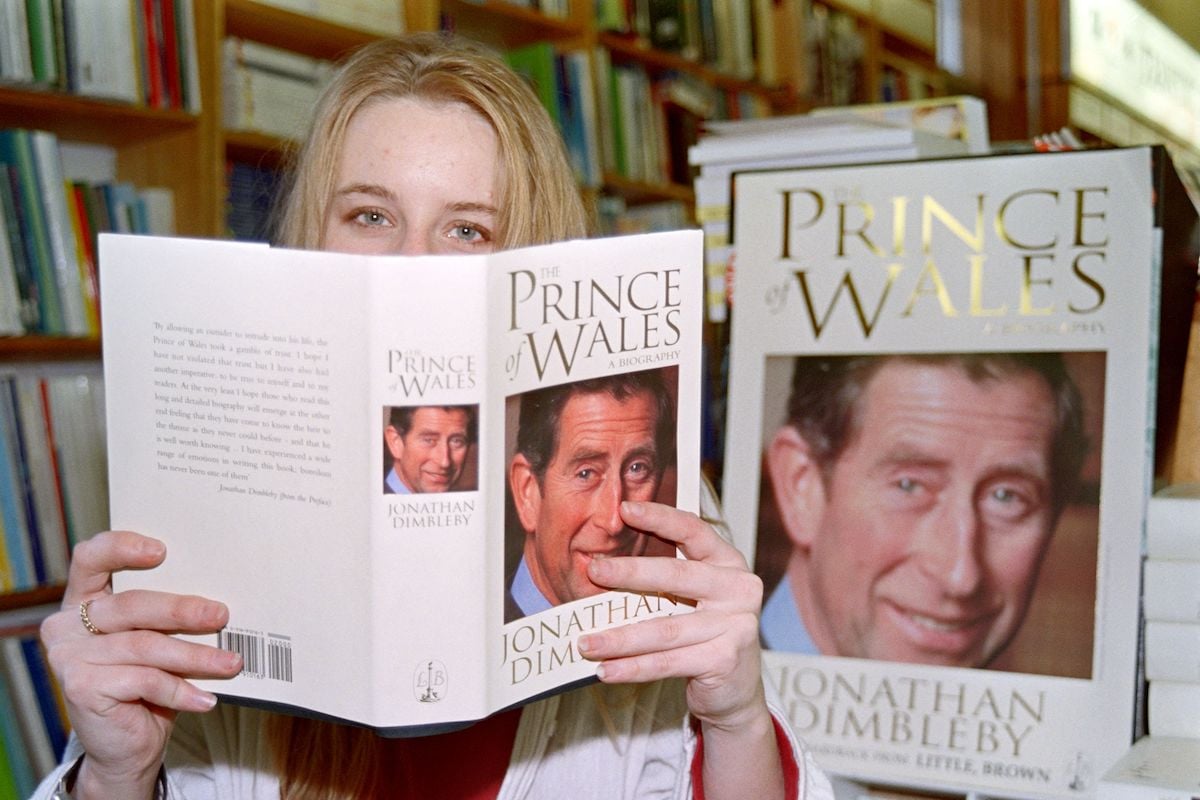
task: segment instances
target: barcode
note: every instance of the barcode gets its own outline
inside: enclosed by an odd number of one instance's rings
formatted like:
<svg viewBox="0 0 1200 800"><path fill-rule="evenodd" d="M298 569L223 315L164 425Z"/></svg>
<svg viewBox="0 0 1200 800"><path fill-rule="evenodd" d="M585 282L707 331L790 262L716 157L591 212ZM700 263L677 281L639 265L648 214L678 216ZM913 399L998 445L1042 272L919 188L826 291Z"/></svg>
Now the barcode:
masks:
<svg viewBox="0 0 1200 800"><path fill-rule="evenodd" d="M218 636L218 646L223 649L238 653L244 658L241 675L260 679L265 678L287 682L293 682L292 648L290 638L275 634L265 634L235 629L223 629Z"/></svg>

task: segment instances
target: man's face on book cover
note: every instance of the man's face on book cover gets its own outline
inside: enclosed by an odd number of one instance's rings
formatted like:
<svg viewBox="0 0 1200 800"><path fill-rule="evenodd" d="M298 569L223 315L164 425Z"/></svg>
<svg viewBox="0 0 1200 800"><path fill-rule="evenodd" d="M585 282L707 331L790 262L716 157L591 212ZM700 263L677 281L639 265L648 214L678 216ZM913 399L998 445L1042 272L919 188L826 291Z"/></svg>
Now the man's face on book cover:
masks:
<svg viewBox="0 0 1200 800"><path fill-rule="evenodd" d="M536 587L554 605L607 591L587 578L587 566L594 557L644 555L652 538L627 527L619 514L622 500L651 501L655 497L662 473L655 437L658 404L648 391L640 391L618 400L606 392L576 394L566 401L559 422L557 446L540 482L529 472L517 483L515 499L521 523L526 531L525 558Z"/></svg>
<svg viewBox="0 0 1200 800"><path fill-rule="evenodd" d="M392 426L387 429L386 442L393 457L396 474L413 493L449 492L462 476L470 443L468 435L469 414L461 409L446 409L438 407L420 407L413 412L411 426L403 436Z"/></svg>
<svg viewBox="0 0 1200 800"><path fill-rule="evenodd" d="M795 545L789 574L800 615L822 654L969 667L985 666L1006 646L1021 625L1054 523L1050 456L1055 427L1055 401L1045 380L1031 370L976 381L957 366L892 361L874 374L859 401L854 433L823 479L814 468L804 472L804 443L792 429L795 462L771 464L799 495L807 521L798 525L795 513L786 524Z"/></svg>

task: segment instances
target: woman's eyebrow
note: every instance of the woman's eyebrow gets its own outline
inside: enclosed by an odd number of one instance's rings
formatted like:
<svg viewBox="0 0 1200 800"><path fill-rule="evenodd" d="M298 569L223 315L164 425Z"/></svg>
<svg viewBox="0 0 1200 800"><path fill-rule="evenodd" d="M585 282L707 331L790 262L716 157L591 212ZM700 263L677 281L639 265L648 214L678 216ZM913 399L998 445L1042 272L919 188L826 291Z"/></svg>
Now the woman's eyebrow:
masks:
<svg viewBox="0 0 1200 800"><path fill-rule="evenodd" d="M395 200L396 196L393 192L384 186L378 184L360 183L355 183L336 189L335 194L341 196L352 194L363 194L375 196L387 200Z"/></svg>

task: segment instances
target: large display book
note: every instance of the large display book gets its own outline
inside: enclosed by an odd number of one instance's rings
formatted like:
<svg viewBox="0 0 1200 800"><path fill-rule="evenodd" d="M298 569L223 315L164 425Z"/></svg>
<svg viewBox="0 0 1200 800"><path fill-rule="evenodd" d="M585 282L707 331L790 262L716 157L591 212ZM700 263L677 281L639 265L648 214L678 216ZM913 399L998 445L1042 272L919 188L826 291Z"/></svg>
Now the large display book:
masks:
<svg viewBox="0 0 1200 800"><path fill-rule="evenodd" d="M1178 385L1190 309L1196 223L1166 229L1162 205L1175 195L1155 151L1142 149L995 156L741 173L735 176L734 235L739 267L732 314L730 391L723 495L728 521L765 585L762 627L766 673L822 767L852 780L997 797L1060 798L1091 796L1099 778L1130 746L1135 724L1140 532L1151 478L1156 386ZM1181 231L1192 237L1190 262L1172 257L1160 276L1160 258Z"/></svg>
<svg viewBox="0 0 1200 800"><path fill-rule="evenodd" d="M149 588L221 599L231 609L228 627L203 641L243 653L246 668L233 680L198 682L226 700L365 725L389 736L433 733L595 679L596 663L583 660L576 643L580 634L692 609L679 597L602 590L586 578L593 557L632 555L676 557L674 545L623 525L616 508L621 499L656 500L697 511L702 259L700 231L564 242L492 254L404 257L296 251L244 243L122 236L101 239L112 526L158 536L169 552L161 568L114 576L114 589Z"/></svg>

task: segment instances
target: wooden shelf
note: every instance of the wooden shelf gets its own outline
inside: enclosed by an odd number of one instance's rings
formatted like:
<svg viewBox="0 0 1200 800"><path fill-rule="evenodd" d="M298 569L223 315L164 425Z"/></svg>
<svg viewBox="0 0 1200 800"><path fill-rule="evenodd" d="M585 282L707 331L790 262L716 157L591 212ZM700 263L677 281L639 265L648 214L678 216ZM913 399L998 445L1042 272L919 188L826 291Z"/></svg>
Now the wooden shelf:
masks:
<svg viewBox="0 0 1200 800"><path fill-rule="evenodd" d="M0 125L52 130L62 139L108 145L116 147L194 128L198 125L198 118L186 112L154 109L122 102L85 97L54 91L0 85Z"/></svg>
<svg viewBox="0 0 1200 800"><path fill-rule="evenodd" d="M225 30L222 36L235 36L304 54L314 58L335 60L354 48L379 38L379 34L307 16L253 0L224 0Z"/></svg>
<svg viewBox="0 0 1200 800"><path fill-rule="evenodd" d="M552 17L531 8L500 0L444 0L441 5L443 18L450 21L453 29L498 46L512 48L542 40L550 40L574 46L585 34L587 28L576 19Z"/></svg>
<svg viewBox="0 0 1200 800"><path fill-rule="evenodd" d="M631 205L668 200L676 200L690 204L694 202L694 194L690 186L675 184L651 183L636 181L611 173L606 173L603 177L605 191L621 197Z"/></svg>
<svg viewBox="0 0 1200 800"><path fill-rule="evenodd" d="M747 92L764 96L776 107L793 99L794 95L790 90L767 87L755 81L740 78L720 72L703 63L685 58L677 54L653 49L645 42L636 37L608 32L598 34L598 42L608 49L616 61L633 61L641 64L650 72L678 71L690 74L725 91Z"/></svg>
<svg viewBox="0 0 1200 800"><path fill-rule="evenodd" d="M285 160L288 152L297 145L293 140L253 131L224 131L225 153L227 158L269 168L276 168Z"/></svg>
<svg viewBox="0 0 1200 800"><path fill-rule="evenodd" d="M0 362L68 361L99 359L101 352L100 340L92 338L37 336L22 336L20 337L0 337Z"/></svg>
<svg viewBox="0 0 1200 800"><path fill-rule="evenodd" d="M63 596L64 590L63 585L40 586L34 589L7 593L0 593L0 612L23 608L60 602Z"/></svg>

